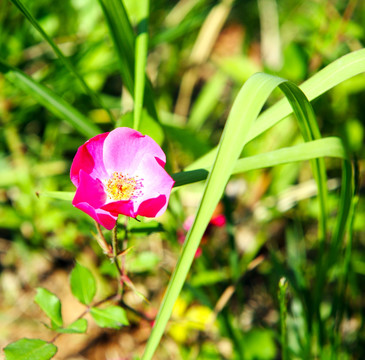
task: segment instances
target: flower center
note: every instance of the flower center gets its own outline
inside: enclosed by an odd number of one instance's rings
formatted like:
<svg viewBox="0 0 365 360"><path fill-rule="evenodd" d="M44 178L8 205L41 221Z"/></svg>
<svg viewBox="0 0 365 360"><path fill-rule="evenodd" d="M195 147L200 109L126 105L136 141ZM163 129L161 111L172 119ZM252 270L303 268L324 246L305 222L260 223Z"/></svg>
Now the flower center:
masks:
<svg viewBox="0 0 365 360"><path fill-rule="evenodd" d="M132 177L128 177L128 174L125 175L120 172L113 172L112 176L105 182L106 189L107 195L108 193L108 198L116 201L121 200L129 200L141 194L138 190L142 187L141 180L136 176Z"/></svg>

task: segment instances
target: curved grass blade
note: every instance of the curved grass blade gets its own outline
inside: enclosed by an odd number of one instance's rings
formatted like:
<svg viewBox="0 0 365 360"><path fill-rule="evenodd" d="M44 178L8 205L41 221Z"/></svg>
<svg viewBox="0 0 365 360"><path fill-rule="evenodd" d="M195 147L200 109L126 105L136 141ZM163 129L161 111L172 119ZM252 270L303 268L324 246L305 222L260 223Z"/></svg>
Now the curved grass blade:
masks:
<svg viewBox="0 0 365 360"><path fill-rule="evenodd" d="M199 206L193 225L188 233L180 256L170 281L159 311L142 359L145 360L151 359L160 340L172 311L173 306L181 290L204 232L208 224L214 210L223 192L227 182L234 168L236 162L247 140L247 134L253 123L271 92L279 85L286 80L279 78L263 74L254 74L242 87L232 107L218 147L218 152L211 172L208 177L202 199Z"/></svg>
<svg viewBox="0 0 365 360"><path fill-rule="evenodd" d="M20 11L28 20L32 25L40 34L44 39L51 47L60 60L61 60L66 67L79 81L86 94L90 96L93 99L94 103L102 107L108 114L112 122L116 121L107 107L105 107L98 95L89 87L83 78L73 65L68 59L62 52L56 44L47 34L43 29L38 22L32 15L24 4L19 0L10 0Z"/></svg>
<svg viewBox="0 0 365 360"><path fill-rule="evenodd" d="M350 53L333 62L299 86L306 96L309 102L342 82L361 73L365 72L365 48L351 53ZM248 141L252 140L282 120L293 112L293 110L287 100L284 98L261 114L255 123L255 126L250 129L248 136ZM190 170L204 168L210 165L213 161L216 154L217 148L214 148L207 154L188 166L185 170Z"/></svg>
<svg viewBox="0 0 365 360"><path fill-rule="evenodd" d="M30 77L18 69L12 67L1 60L0 61L0 72L3 73L8 80L28 94L34 97L54 115L67 122L78 131L87 137L92 137L102 132L98 127L62 98L47 87L35 81Z"/></svg>
<svg viewBox="0 0 365 360"><path fill-rule="evenodd" d="M175 302L182 288L202 236L215 208L218 203L227 182L234 169L237 160L244 146L249 139L247 135L269 95L279 85L287 97L299 121L304 140L310 140L320 135L316 124L313 124L314 118L313 111L309 102L301 91L286 80L265 74L255 74L242 87L234 103L230 113L219 144L216 158L207 180L202 199L199 206L195 220L188 234L175 269L171 278L157 317L156 322L148 342L142 359L146 360L151 359L161 338ZM326 190L322 186L321 163L313 169L317 173L320 196L325 197Z"/></svg>
<svg viewBox="0 0 365 360"><path fill-rule="evenodd" d="M281 90L283 91L290 103L297 118L300 130L305 141L309 141L317 139L321 137L312 106L302 91L294 84L290 82L287 82L280 85ZM320 252L320 256L322 256L324 242L327 231L327 214L328 210L327 199L327 179L324 161L321 157L311 161L313 173L318 187L318 191L320 207L319 234L320 244L321 248Z"/></svg>
<svg viewBox="0 0 365 360"><path fill-rule="evenodd" d="M348 157L341 140L335 137L329 137L322 139L311 141L293 146L280 149L269 152L248 157L237 160L236 164L233 170L232 174L237 174L245 172L274 166L294 162L310 160L323 157L332 157L344 159ZM198 169L190 171L176 173L171 175L175 181L174 188L203 180L204 180L208 177L209 169Z"/></svg>

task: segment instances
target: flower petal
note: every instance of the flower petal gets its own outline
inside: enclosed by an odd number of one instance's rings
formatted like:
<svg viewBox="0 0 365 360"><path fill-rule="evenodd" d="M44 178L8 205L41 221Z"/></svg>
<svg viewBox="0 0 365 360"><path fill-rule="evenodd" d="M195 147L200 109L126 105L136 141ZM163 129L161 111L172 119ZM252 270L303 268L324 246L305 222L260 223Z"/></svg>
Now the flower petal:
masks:
<svg viewBox="0 0 365 360"><path fill-rule="evenodd" d="M161 165L153 158L147 153L141 160L138 167L135 172L142 181L143 185L142 192L141 201L143 201L147 198L155 197L157 196L153 194L165 194L168 198L172 188L174 184L174 181L171 177Z"/></svg>
<svg viewBox="0 0 365 360"><path fill-rule="evenodd" d="M174 180L171 177L158 162L147 153L142 159L135 173L142 179L143 186L142 191L142 195L134 200L136 214L139 215L149 217L156 217L162 215L165 210L166 210L171 190L174 184Z"/></svg>
<svg viewBox="0 0 365 360"><path fill-rule="evenodd" d="M105 204L102 208L104 210L116 215L121 214L132 217L135 217L136 215L134 211L133 202L130 200L119 200L121 201L116 201Z"/></svg>
<svg viewBox="0 0 365 360"><path fill-rule="evenodd" d="M87 173L81 169L78 176L79 180L78 187L72 203L75 207L81 210L86 213L90 216L96 221L107 229L110 230L116 225L117 215L112 214L100 208L103 204L104 205L107 198L103 185L100 180L94 179Z"/></svg>
<svg viewBox="0 0 365 360"><path fill-rule="evenodd" d="M103 160L105 167L109 174L113 173L115 171L126 173L124 174L134 175L136 167L138 167L139 161L146 153L151 155L152 157L157 158L160 163L164 165L166 161L165 154L159 146L153 139L146 135L145 136L135 130L129 128L121 127L110 132L104 143Z"/></svg>
<svg viewBox="0 0 365 360"><path fill-rule="evenodd" d="M76 187L79 185L80 180L79 178L80 170L82 170L89 174L94 178L102 179L108 177L104 166L103 159L103 148L104 142L107 137L109 133L104 133L94 137L81 146L79 148L75 156L71 167L70 174L71 180Z"/></svg>
<svg viewBox="0 0 365 360"><path fill-rule="evenodd" d="M157 217L162 215L165 211L167 207L168 203L168 198L164 195L159 195L158 197L154 198L150 198L142 202L139 206L136 215L138 215L146 217Z"/></svg>

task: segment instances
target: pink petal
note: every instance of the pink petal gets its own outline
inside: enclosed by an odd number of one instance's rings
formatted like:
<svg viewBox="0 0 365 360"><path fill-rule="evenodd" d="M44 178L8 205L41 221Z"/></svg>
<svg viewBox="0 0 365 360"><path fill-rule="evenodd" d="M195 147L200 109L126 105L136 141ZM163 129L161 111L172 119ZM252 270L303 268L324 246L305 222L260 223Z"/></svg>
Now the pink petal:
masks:
<svg viewBox="0 0 365 360"><path fill-rule="evenodd" d="M103 148L104 142L107 137L109 133L104 133L94 137L81 146L79 148L75 156L71 167L70 174L71 180L76 187L78 186L80 181L79 174L81 169L92 176L93 178L97 178L102 179L108 176L105 169L103 161Z"/></svg>
<svg viewBox="0 0 365 360"><path fill-rule="evenodd" d="M78 187L72 203L75 207L81 210L86 213L90 216L100 224L109 230L115 226L117 218L117 215L111 214L111 213L100 208L106 202L107 196L104 190L104 187L100 180L94 179L88 174L84 170L80 170L79 179L79 185Z"/></svg>
<svg viewBox="0 0 365 360"><path fill-rule="evenodd" d="M156 194L165 194L168 198L170 194L172 188L174 184L174 181L171 177L166 171L153 157L148 154L146 154L141 160L138 167L134 173L142 180L143 186L141 199L145 200L146 198L156 197Z"/></svg>
<svg viewBox="0 0 365 360"><path fill-rule="evenodd" d="M83 170L80 170L79 179L79 185L76 191L73 201L73 205L83 202L87 203L91 206L95 208L99 208L104 205L107 199L107 195L105 192L104 187L102 183L99 179L94 179L87 173Z"/></svg>
<svg viewBox="0 0 365 360"><path fill-rule="evenodd" d="M161 195L155 198L151 198L144 201L139 205L136 216L137 215L138 215L146 217L158 217L162 215L165 211L167 207L168 203L168 199L165 195Z"/></svg>
<svg viewBox="0 0 365 360"><path fill-rule="evenodd" d="M102 209L116 215L121 214L132 217L135 217L136 215L134 211L133 202L130 200L119 200L121 201L116 201L108 203L104 205L103 205Z"/></svg>
<svg viewBox="0 0 365 360"><path fill-rule="evenodd" d="M84 202L85 203L79 203L74 206L76 207L84 212L94 219L97 222L108 230L110 230L114 228L116 224L117 218L118 217L113 215L109 212L101 209L95 209L91 206L88 204Z"/></svg>
<svg viewBox="0 0 365 360"><path fill-rule="evenodd" d="M122 127L111 131L105 140L104 145L103 160L105 167L109 174L113 173L115 171L126 173L133 176L135 170L138 165L140 160L145 154L149 154L153 157L157 158L161 164L165 164L166 158L164 153L157 143L153 139L148 136L144 136L137 131L129 128Z"/></svg>

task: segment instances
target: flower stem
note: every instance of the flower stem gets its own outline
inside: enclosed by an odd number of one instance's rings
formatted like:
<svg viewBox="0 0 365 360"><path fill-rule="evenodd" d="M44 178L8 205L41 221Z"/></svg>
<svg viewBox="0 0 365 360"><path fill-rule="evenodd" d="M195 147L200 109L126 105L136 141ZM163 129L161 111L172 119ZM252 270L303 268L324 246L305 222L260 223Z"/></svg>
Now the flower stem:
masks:
<svg viewBox="0 0 365 360"><path fill-rule="evenodd" d="M118 252L119 254L118 245L118 244L117 223L112 231L112 244L113 260L117 269L118 273L118 295L119 293L121 297L122 296L123 290L123 273L119 265L118 258Z"/></svg>

